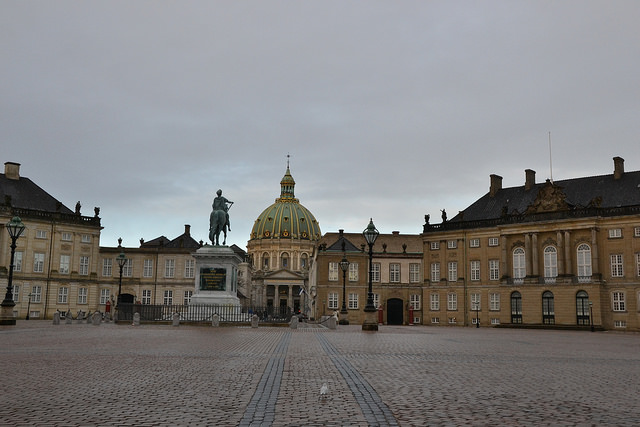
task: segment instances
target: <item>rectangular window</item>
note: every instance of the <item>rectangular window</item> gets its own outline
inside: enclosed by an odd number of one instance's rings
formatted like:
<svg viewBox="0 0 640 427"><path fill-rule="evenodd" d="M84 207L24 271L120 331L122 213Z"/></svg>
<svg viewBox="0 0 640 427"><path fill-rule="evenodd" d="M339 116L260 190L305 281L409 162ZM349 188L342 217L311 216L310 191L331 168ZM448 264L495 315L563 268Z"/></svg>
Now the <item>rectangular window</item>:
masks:
<svg viewBox="0 0 640 427"><path fill-rule="evenodd" d="M42 287L38 285L33 285L35 286L32 286L31 298L31 302L34 303L41 303L41 299Z"/></svg>
<svg viewBox="0 0 640 427"><path fill-rule="evenodd" d="M91 241L91 235L87 234L82 234L81 238L81 242L84 243L90 243Z"/></svg>
<svg viewBox="0 0 640 427"><path fill-rule="evenodd" d="M173 303L173 291L171 290L165 290L164 293L163 300L163 304L166 305L172 305Z"/></svg>
<svg viewBox="0 0 640 427"><path fill-rule="evenodd" d="M381 264L379 263L372 263L372 282L376 283L380 283L380 278Z"/></svg>
<svg viewBox="0 0 640 427"><path fill-rule="evenodd" d="M440 317L435 317L431 318L431 323L434 324L438 324L440 323L439 318Z"/></svg>
<svg viewBox="0 0 640 427"><path fill-rule="evenodd" d="M20 285L15 285L14 283L12 293L13 297L13 301L17 303L18 302L20 302Z"/></svg>
<svg viewBox="0 0 640 427"><path fill-rule="evenodd" d="M430 249L433 250L439 250L440 248L439 242L437 241L433 241L435 242L430 242Z"/></svg>
<svg viewBox="0 0 640 427"><path fill-rule="evenodd" d="M68 232L62 232L61 235L61 240L64 241L72 241L72 233Z"/></svg>
<svg viewBox="0 0 640 427"><path fill-rule="evenodd" d="M499 280L500 276L499 271L499 260L489 260L489 266L490 280Z"/></svg>
<svg viewBox="0 0 640 427"><path fill-rule="evenodd" d="M500 294L498 293L492 293L489 295L490 301L490 310L493 311L499 311L500 309Z"/></svg>
<svg viewBox="0 0 640 427"><path fill-rule="evenodd" d="M637 276L640 277L640 253L637 253L636 256L636 268Z"/></svg>
<svg viewBox="0 0 640 427"><path fill-rule="evenodd" d="M439 282L441 278L440 271L440 263L432 263L431 266L431 282L435 283Z"/></svg>
<svg viewBox="0 0 640 427"><path fill-rule="evenodd" d="M22 251L18 251L14 253L14 272L20 272L22 271L23 257L23 253Z"/></svg>
<svg viewBox="0 0 640 427"><path fill-rule="evenodd" d="M146 304L147 305L151 304L151 299L152 293L150 289L144 289L142 292L142 304Z"/></svg>
<svg viewBox="0 0 640 427"><path fill-rule="evenodd" d="M81 256L80 258L79 273L81 275L88 275L89 273L89 257L87 256Z"/></svg>
<svg viewBox="0 0 640 427"><path fill-rule="evenodd" d="M195 260L193 259L187 259L185 262L185 278L194 278L195 276Z"/></svg>
<svg viewBox="0 0 640 427"><path fill-rule="evenodd" d="M47 237L47 232L43 230L36 230L36 238L39 239L46 239Z"/></svg>
<svg viewBox="0 0 640 427"><path fill-rule="evenodd" d="M448 241L447 242L447 248L450 249L456 249L457 247L457 240L450 240Z"/></svg>
<svg viewBox="0 0 640 427"><path fill-rule="evenodd" d="M499 239L496 237L490 237L488 240L488 246L493 247L498 246L499 244Z"/></svg>
<svg viewBox="0 0 640 427"><path fill-rule="evenodd" d="M640 237L640 227L634 227L634 237Z"/></svg>
<svg viewBox="0 0 640 427"><path fill-rule="evenodd" d="M389 267L389 274L390 282L393 283L399 283L400 281L400 264L395 263L391 263Z"/></svg>
<svg viewBox="0 0 640 427"><path fill-rule="evenodd" d="M88 288L82 287L78 289L78 304L87 304L88 298Z"/></svg>
<svg viewBox="0 0 640 427"><path fill-rule="evenodd" d="M480 279L480 261L478 260L473 260L475 261L471 261L470 265L471 273L471 280L474 281L479 281Z"/></svg>
<svg viewBox="0 0 640 427"><path fill-rule="evenodd" d="M68 288L66 287L60 287L58 290L58 304L67 304L68 300Z"/></svg>
<svg viewBox="0 0 640 427"><path fill-rule="evenodd" d="M62 274L69 274L70 260L70 255L61 255L60 258L60 262L59 273Z"/></svg>
<svg viewBox="0 0 640 427"><path fill-rule="evenodd" d="M129 258L127 258L122 271L123 277L132 277L133 273L133 260Z"/></svg>
<svg viewBox="0 0 640 427"><path fill-rule="evenodd" d="M611 264L611 276L614 277L624 277L623 262L623 258L622 254L613 254L610 256Z"/></svg>
<svg viewBox="0 0 640 427"><path fill-rule="evenodd" d="M448 281L451 282L456 282L458 278L457 267L457 262L453 261L455 262L449 262L448 265Z"/></svg>
<svg viewBox="0 0 640 427"><path fill-rule="evenodd" d="M430 310L435 311L439 311L440 309L440 301L439 294L433 293L431 294L430 295Z"/></svg>
<svg viewBox="0 0 640 427"><path fill-rule="evenodd" d="M622 312L626 311L625 300L625 296L624 292L612 292L613 311L620 312Z"/></svg>
<svg viewBox="0 0 640 427"><path fill-rule="evenodd" d="M173 259L168 259L166 260L165 261L165 278L174 278L175 274L175 260Z"/></svg>
<svg viewBox="0 0 640 427"><path fill-rule="evenodd" d="M494 325L499 325L500 323L500 319L498 318L491 318L491 324Z"/></svg>
<svg viewBox="0 0 640 427"><path fill-rule="evenodd" d="M45 254L43 253L34 253L34 260L33 271L37 273L42 273L44 270L44 260Z"/></svg>
<svg viewBox="0 0 640 427"><path fill-rule="evenodd" d="M378 308L380 305L379 300L380 302L380 298L379 294L375 293L373 293L373 303L374 307Z"/></svg>
<svg viewBox="0 0 640 427"><path fill-rule="evenodd" d="M474 238L469 240L469 247L472 248L476 248L480 247L480 239L476 238Z"/></svg>
<svg viewBox="0 0 640 427"><path fill-rule="evenodd" d="M447 310L452 311L457 311L457 294L453 293L449 293L447 296Z"/></svg>
<svg viewBox="0 0 640 427"><path fill-rule="evenodd" d="M339 273L339 264L336 262L329 262L328 279L330 281L338 281Z"/></svg>
<svg viewBox="0 0 640 427"><path fill-rule="evenodd" d="M103 261L102 276L105 277L111 277L112 275L112 259L104 258Z"/></svg>
<svg viewBox="0 0 640 427"><path fill-rule="evenodd" d="M145 278L149 278L153 277L153 260L151 259L144 259L143 264L143 277Z"/></svg>
<svg viewBox="0 0 640 427"><path fill-rule="evenodd" d="M455 317L452 317L448 318L448 323L451 324L455 324L457 323L457 319Z"/></svg>
<svg viewBox="0 0 640 427"><path fill-rule="evenodd" d="M622 236L622 232L620 228L615 228L617 229L609 229L609 238L621 238Z"/></svg>
<svg viewBox="0 0 640 427"><path fill-rule="evenodd" d="M191 300L192 294L193 296L193 291L191 290L186 290L188 291L184 291L184 295L183 302L184 305L189 305Z"/></svg>
<svg viewBox="0 0 640 427"><path fill-rule="evenodd" d="M615 320L614 323L614 327L617 328L626 328L626 321L624 320Z"/></svg>
<svg viewBox="0 0 640 427"><path fill-rule="evenodd" d="M411 263L409 266L409 279L410 283L420 283L420 264L416 263Z"/></svg>
<svg viewBox="0 0 640 427"><path fill-rule="evenodd" d="M348 296L348 308L351 309L358 309L358 294L356 293L349 293Z"/></svg>
<svg viewBox="0 0 640 427"><path fill-rule="evenodd" d="M110 298L110 290L105 288L106 289L101 289L100 296L100 305L105 305Z"/></svg>
<svg viewBox="0 0 640 427"><path fill-rule="evenodd" d="M470 296L470 301L471 305L470 309L473 311L480 311L481 309L481 297L479 293L472 293Z"/></svg>
<svg viewBox="0 0 640 427"><path fill-rule="evenodd" d="M358 263L350 263L349 265L348 280L351 282L357 282L359 277L358 274Z"/></svg>
<svg viewBox="0 0 640 427"><path fill-rule="evenodd" d="M328 298L328 308L334 310L338 308L338 293L329 293Z"/></svg>
<svg viewBox="0 0 640 427"><path fill-rule="evenodd" d="M421 296L418 294L414 294L410 295L410 307L414 310L420 310L421 308Z"/></svg>

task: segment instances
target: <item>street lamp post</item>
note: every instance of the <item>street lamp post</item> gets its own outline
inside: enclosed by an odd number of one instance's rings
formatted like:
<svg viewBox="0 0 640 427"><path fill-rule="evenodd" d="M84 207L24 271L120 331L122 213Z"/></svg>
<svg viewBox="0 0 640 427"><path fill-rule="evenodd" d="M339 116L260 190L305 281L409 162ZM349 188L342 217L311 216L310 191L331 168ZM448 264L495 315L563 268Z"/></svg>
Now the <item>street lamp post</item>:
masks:
<svg viewBox="0 0 640 427"><path fill-rule="evenodd" d="M373 331L378 331L378 325L376 317L378 314L373 302L372 279L372 272L373 246L380 232L375 227L371 218L367 228L363 231L363 235L369 247L368 292L366 305L364 309L364 320L362 326L362 330Z"/></svg>
<svg viewBox="0 0 640 427"><path fill-rule="evenodd" d="M116 310L118 310L120 305L121 299L122 278L123 276L123 269L127 261L126 256L124 253L123 249L121 247L121 252L116 258L119 268L119 283L117 301L116 306Z"/></svg>
<svg viewBox="0 0 640 427"><path fill-rule="evenodd" d="M342 307L340 313L340 317L339 324L343 325L347 325L349 324L347 307L346 302L346 273L349 268L350 263L343 254L343 258L339 264L342 270L343 274L343 288L342 303Z"/></svg>
<svg viewBox="0 0 640 427"><path fill-rule="evenodd" d="M590 315L590 328L591 332L594 332L594 328L593 313L593 302L591 301L589 301Z"/></svg>
<svg viewBox="0 0 640 427"><path fill-rule="evenodd" d="M476 328L479 328L479 318L480 304L477 300L474 304L476 313Z"/></svg>
<svg viewBox="0 0 640 427"><path fill-rule="evenodd" d="M7 289L5 297L1 305L0 325L16 325L16 320L13 311L15 304L13 296L13 284L12 286L15 252L17 239L21 236L25 229L25 226L19 217L15 216L6 226L11 239L11 251L9 271Z"/></svg>
<svg viewBox="0 0 640 427"><path fill-rule="evenodd" d="M31 301L32 293L29 293L28 298L28 310L26 316L26 320L29 320L30 318L30 305Z"/></svg>

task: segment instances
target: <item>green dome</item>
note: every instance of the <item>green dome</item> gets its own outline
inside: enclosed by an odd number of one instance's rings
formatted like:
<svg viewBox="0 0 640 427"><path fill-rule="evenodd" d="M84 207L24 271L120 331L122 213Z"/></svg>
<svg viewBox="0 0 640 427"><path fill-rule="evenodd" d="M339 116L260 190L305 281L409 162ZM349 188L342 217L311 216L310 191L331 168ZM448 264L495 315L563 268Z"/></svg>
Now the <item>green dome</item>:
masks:
<svg viewBox="0 0 640 427"><path fill-rule="evenodd" d="M281 182L281 196L270 206L262 212L256 220L252 229L251 236L251 240L260 239L279 239L284 238L288 239L319 240L321 236L319 224L313 215L309 210L299 203L298 199L294 197L294 192L295 182L290 173L288 165L287 170Z"/></svg>

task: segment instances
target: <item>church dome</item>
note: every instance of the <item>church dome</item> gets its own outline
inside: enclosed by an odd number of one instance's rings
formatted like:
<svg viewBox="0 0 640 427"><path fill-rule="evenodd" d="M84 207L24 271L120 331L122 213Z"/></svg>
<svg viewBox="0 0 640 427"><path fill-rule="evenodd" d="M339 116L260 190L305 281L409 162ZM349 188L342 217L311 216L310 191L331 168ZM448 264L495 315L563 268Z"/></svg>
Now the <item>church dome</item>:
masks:
<svg viewBox="0 0 640 427"><path fill-rule="evenodd" d="M299 203L299 201L294 195L295 182L290 173L288 164L287 169L285 174L281 181L281 194L272 205L265 209L258 217L255 222L251 232L251 240L264 239L295 239L315 241L321 239L321 233L319 224L313 215L309 210Z"/></svg>

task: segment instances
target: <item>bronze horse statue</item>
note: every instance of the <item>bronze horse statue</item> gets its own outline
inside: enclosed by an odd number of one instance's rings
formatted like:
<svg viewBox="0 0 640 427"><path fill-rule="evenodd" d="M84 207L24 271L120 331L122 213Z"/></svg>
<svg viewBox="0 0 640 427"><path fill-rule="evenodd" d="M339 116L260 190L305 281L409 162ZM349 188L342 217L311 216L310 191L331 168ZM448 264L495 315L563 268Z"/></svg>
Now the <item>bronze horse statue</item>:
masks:
<svg viewBox="0 0 640 427"><path fill-rule="evenodd" d="M220 232L224 233L223 245L226 245L227 229L228 224L226 218L226 212L223 210L213 210L210 215L210 223L209 238L214 245L219 246L219 238Z"/></svg>

